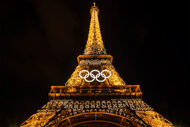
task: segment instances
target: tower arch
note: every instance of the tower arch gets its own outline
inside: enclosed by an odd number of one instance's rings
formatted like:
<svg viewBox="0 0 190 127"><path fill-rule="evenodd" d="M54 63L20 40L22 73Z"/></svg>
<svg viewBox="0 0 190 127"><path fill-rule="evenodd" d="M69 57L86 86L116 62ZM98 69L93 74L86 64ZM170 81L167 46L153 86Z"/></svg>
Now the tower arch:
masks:
<svg viewBox="0 0 190 127"><path fill-rule="evenodd" d="M47 123L46 126L59 127L88 127L86 126L93 127L97 126L104 127L108 126L115 127L142 127L146 125L143 123L139 123L139 121L137 120L135 121L131 119L132 117L132 116L128 118L126 117L121 116L116 114L103 112L87 112L89 113L84 113L73 115L69 117L67 117L61 120L62 115L58 114L59 117L54 118Z"/></svg>

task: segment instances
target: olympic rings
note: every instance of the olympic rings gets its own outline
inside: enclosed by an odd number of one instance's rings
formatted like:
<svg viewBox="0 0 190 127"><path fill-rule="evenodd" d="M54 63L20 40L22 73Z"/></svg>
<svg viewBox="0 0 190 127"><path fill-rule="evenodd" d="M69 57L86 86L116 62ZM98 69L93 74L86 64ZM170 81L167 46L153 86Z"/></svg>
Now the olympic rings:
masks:
<svg viewBox="0 0 190 127"><path fill-rule="evenodd" d="M96 78L96 81L101 82L103 82L107 79L105 78L109 78L111 75L111 71L107 70L108 69L103 70L100 72L101 71L94 69L96 70L92 70L90 73L88 70L82 70L79 72L79 76L82 78L84 78L86 82L93 82ZM102 80L98 79L100 76L104 78ZM104 73L106 72L110 74L108 76L105 74ZM91 80L87 79L89 76L92 78ZM85 74L83 77L82 74L85 73ZM94 72L96 73L98 74L94 74Z"/></svg>

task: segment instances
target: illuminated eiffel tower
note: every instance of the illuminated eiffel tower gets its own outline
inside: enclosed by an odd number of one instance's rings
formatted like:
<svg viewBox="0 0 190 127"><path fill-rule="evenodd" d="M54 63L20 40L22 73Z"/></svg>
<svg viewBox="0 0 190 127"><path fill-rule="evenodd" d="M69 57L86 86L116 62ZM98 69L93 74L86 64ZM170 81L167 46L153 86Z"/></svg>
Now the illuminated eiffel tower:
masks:
<svg viewBox="0 0 190 127"><path fill-rule="evenodd" d="M107 54L102 40L98 18L99 9L95 6L95 2L90 10L91 18L89 31L88 38L85 50L83 55L79 55L77 59L78 61L78 65L73 73L64 86L51 86L51 89L49 93L50 100L39 110L24 122L21 127L87 127L145 127L173 127L172 123L156 112L148 105L142 100L142 93L140 89L140 85L127 85L120 76L117 72L112 64L113 58L112 56Z"/></svg>

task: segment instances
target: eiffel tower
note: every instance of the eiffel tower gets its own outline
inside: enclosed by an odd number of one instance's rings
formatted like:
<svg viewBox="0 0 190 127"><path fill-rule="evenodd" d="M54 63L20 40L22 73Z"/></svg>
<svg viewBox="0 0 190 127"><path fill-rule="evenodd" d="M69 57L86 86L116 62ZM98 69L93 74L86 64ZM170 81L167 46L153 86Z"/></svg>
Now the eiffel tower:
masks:
<svg viewBox="0 0 190 127"><path fill-rule="evenodd" d="M64 86L51 86L51 89L49 93L49 101L40 109L34 114L21 124L21 127L127 127L173 127L172 123L155 111L147 104L143 101L142 97L142 93L139 85L127 85L117 72L112 64L113 58L112 56L107 54L102 40L99 23L98 16L99 10L95 4L90 9L91 18L88 38L85 50L83 55L79 55L77 59L78 65L73 73Z"/></svg>

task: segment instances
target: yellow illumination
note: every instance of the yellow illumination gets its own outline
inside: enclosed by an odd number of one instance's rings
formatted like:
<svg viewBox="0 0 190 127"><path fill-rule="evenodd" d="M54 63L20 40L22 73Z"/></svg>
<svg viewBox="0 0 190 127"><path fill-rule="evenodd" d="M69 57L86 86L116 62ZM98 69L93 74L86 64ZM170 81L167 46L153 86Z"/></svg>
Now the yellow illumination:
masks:
<svg viewBox="0 0 190 127"><path fill-rule="evenodd" d="M90 10L91 17L88 38L85 50L83 55L79 55L77 59L79 64L74 71L71 76L65 84L65 86L52 86L49 95L50 101L46 104L36 113L29 117L25 122L21 124L21 127L44 127L42 126L50 127L65 126L72 126L71 123L74 125L78 122L84 122L85 118L89 119L90 116L95 117L94 121L98 123L97 117L101 116L103 121L107 119L107 122L113 123L119 126L123 127L125 123L129 122L135 126L140 127L147 125L153 127L173 127L172 123L156 112L141 99L142 93L140 89L140 85L126 85L124 81L117 72L112 64L113 58L111 55L107 55L101 36L99 23L98 16L99 10L94 3ZM91 78L97 79L90 82L86 78L89 76L79 76L80 72L85 70L89 74L91 74ZM100 100L86 99L86 97L93 97L96 96L102 97ZM99 75L100 76L104 77L105 80L99 79ZM110 96L110 99L106 99L105 97ZM96 72L93 77L92 72ZM83 98L81 100L75 98ZM104 72L101 75L102 70ZM91 108L88 108L90 104ZM107 118L110 118L110 122ZM123 97L121 100L121 96ZM75 99L73 102L73 98ZM72 118L76 118L75 120Z"/></svg>
<svg viewBox="0 0 190 127"><path fill-rule="evenodd" d="M90 26L89 31L88 38L85 50L84 49L84 54L87 55L91 55L106 54L106 51L104 47L101 35L99 23L98 17L99 9L95 6L95 2L93 7L92 5L90 12L91 14Z"/></svg>

